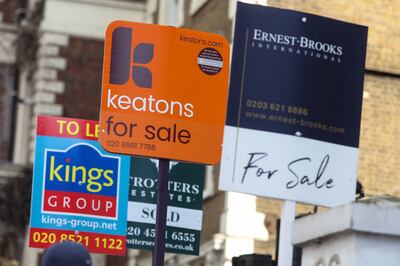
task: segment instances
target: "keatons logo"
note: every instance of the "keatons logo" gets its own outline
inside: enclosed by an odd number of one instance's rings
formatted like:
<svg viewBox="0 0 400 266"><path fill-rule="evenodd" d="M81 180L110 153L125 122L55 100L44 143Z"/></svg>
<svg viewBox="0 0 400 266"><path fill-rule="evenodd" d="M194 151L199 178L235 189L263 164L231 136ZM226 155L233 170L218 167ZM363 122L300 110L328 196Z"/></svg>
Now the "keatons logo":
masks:
<svg viewBox="0 0 400 266"><path fill-rule="evenodd" d="M311 39L305 36L294 36L277 33L266 32L260 29L253 29L252 36L251 34L252 39L251 46L255 48L260 48L270 50L290 53L313 57L315 58L333 62L341 63L341 57L343 54L343 47L337 44L333 44Z"/></svg>
<svg viewBox="0 0 400 266"><path fill-rule="evenodd" d="M153 79L151 70L146 65L150 63L154 56L154 44L148 43L140 43L133 47L132 46L133 35L134 29L126 27L117 27L112 33L111 55L110 64L110 84L119 85L124 85L132 79L133 83L138 87L143 88L152 89L153 85ZM126 110L131 108L135 111L184 116L190 118L194 116L194 108L193 104L173 100L159 99L150 94L146 97L141 96L133 97L123 94L116 94L109 88L107 91L107 107L109 108Z"/></svg>
<svg viewBox="0 0 400 266"><path fill-rule="evenodd" d="M110 83L121 85L126 83L131 77L135 85L142 88L152 88L152 73L147 67L143 66L147 64L153 59L154 51L154 44L148 43L140 43L135 46L133 52L133 59L132 56L132 29L127 27L119 27L114 30L112 34L111 64L110 67Z"/></svg>

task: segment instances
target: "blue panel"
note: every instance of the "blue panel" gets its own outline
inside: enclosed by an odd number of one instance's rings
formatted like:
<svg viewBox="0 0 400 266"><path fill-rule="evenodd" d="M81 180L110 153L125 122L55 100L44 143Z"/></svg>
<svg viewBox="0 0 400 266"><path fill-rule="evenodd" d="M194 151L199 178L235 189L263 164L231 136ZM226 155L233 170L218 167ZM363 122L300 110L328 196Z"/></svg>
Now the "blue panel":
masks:
<svg viewBox="0 0 400 266"><path fill-rule="evenodd" d="M292 135L299 131L304 137L358 148L363 87L367 34L367 27L343 22L305 13L246 4L238 2L234 41L227 121L228 125Z"/></svg>

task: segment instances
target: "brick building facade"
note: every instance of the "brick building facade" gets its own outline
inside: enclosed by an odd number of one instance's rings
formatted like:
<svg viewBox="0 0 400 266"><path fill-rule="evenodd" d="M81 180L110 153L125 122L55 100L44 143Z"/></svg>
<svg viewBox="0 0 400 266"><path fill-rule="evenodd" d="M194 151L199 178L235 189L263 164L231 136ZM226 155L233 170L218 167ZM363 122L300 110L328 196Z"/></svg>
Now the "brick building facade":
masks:
<svg viewBox="0 0 400 266"><path fill-rule="evenodd" d="M309 1L287 0L242 0L245 2L303 11L369 26L368 47L362 116L358 178L363 185L367 196L388 194L399 197L399 160L400 148L398 135L400 131L400 81L399 68L400 64L399 33L398 25L400 20L395 13L400 3L394 0L383 1L325 1L315 0ZM233 193L224 193L215 189L214 194L205 199L201 258L191 258L183 256L169 256L169 265L229 265L231 257L246 253L275 254L276 228L276 220L281 214L281 201ZM202 30L222 34L231 42L236 0L204 0L182 1L155 0L148 2L147 12L151 14L152 23L166 24ZM298 214L311 212L313 207L298 204L297 209ZM138 257L139 265L147 265L149 258L144 255ZM215 168L214 182L217 183L219 169ZM169 7L165 10L166 2ZM168 14L174 14L171 18Z"/></svg>
<svg viewBox="0 0 400 266"><path fill-rule="evenodd" d="M103 43L106 26L112 21L118 19L138 21L145 21L145 1L141 0L116 1L112 0L79 0L75 1L61 0L1 0L0 5L0 78L0 190L0 211L0 262L1 266L4 258L20 260L23 265L39 265L41 250L24 247L24 237L29 215L29 195L30 188L25 191L25 187L30 187L29 181L32 177L30 170L32 166L35 142L36 115L52 115L97 120L99 115L103 57ZM126 257L118 257L94 255L94 265L125 265ZM22 224L18 223L18 228L10 223L11 219L5 216L15 213L15 220L20 220ZM24 218L20 218L15 210L21 204ZM14 191L7 191L11 187ZM23 183L24 188L19 187ZM14 236L13 240L8 236Z"/></svg>
<svg viewBox="0 0 400 266"><path fill-rule="evenodd" d="M27 178L29 171L25 171L25 167L16 166L11 163L12 152L13 132L15 117L15 107L17 103L16 92L16 79L17 75L15 42L17 37L17 24L19 16L19 9L21 5L21 1L9 0L0 1L0 265L3 265L4 258L14 258L21 256L21 252L24 235L19 231L25 228L27 221L27 207L29 199L23 195L29 195L29 182ZM19 193L24 193L19 201L13 201L13 196Z"/></svg>
<svg viewBox="0 0 400 266"><path fill-rule="evenodd" d="M15 50L13 44L16 37L16 11L19 6L19 1L6 0L4 1L0 1L0 122L2 120L0 134L0 143L1 147L0 152L0 161L7 161L11 155L11 144L12 136L10 128L13 126L12 119L13 111L12 113L13 105L15 104L13 95L15 92Z"/></svg>
<svg viewBox="0 0 400 266"><path fill-rule="evenodd" d="M178 26L221 34L231 42L236 0L92 0L0 0L0 181L0 186L12 176L21 177L32 164L33 160L36 115L54 115L87 119L98 119L100 98L104 31L106 26L111 20L118 19ZM367 196L387 194L400 197L399 173L400 169L399 155L400 111L400 31L398 27L400 20L396 13L400 6L400 2L395 0L380 1L310 0L246 0L250 2L308 12L369 26L368 46L361 131L359 169L358 177L364 186ZM232 256L249 253L274 254L276 233L275 223L280 214L281 202L243 194L222 192L217 189L219 168L209 168L205 184L202 228L200 257L166 254L167 265L230 265ZM94 256L95 265L151 265L151 253L131 250L126 257L117 257ZM23 256L23 265L37 265L41 250L25 248ZM0 250L0 256L21 259L19 252ZM298 213L311 212L312 206L298 206ZM0 235L4 233L0 215Z"/></svg>

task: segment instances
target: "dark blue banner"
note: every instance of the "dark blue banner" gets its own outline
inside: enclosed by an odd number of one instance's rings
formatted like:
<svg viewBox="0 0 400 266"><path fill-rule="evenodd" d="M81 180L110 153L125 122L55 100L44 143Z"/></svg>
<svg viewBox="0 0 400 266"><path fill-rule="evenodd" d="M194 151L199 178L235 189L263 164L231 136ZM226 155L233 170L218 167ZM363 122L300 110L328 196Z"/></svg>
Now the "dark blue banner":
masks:
<svg viewBox="0 0 400 266"><path fill-rule="evenodd" d="M85 143L80 143L65 151L61 150L46 150L46 156L45 189L49 190L84 193L107 196L116 196L118 187L118 179L120 167L119 157L114 157L102 155L95 147Z"/></svg>
<svg viewBox="0 0 400 266"><path fill-rule="evenodd" d="M312 139L354 147L358 147L362 101L367 35L367 27L361 26L310 14L274 8L246 4L238 2L234 42L231 78L228 107L227 125L291 135L297 135Z"/></svg>

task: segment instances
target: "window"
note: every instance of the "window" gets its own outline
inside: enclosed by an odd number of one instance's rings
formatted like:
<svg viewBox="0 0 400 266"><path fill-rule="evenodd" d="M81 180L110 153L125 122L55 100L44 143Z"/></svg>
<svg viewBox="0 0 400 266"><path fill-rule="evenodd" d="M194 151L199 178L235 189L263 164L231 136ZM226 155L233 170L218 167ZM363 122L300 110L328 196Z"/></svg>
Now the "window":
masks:
<svg viewBox="0 0 400 266"><path fill-rule="evenodd" d="M184 22L184 0L161 0L160 4L159 13L159 24L174 26L178 27L183 26Z"/></svg>

